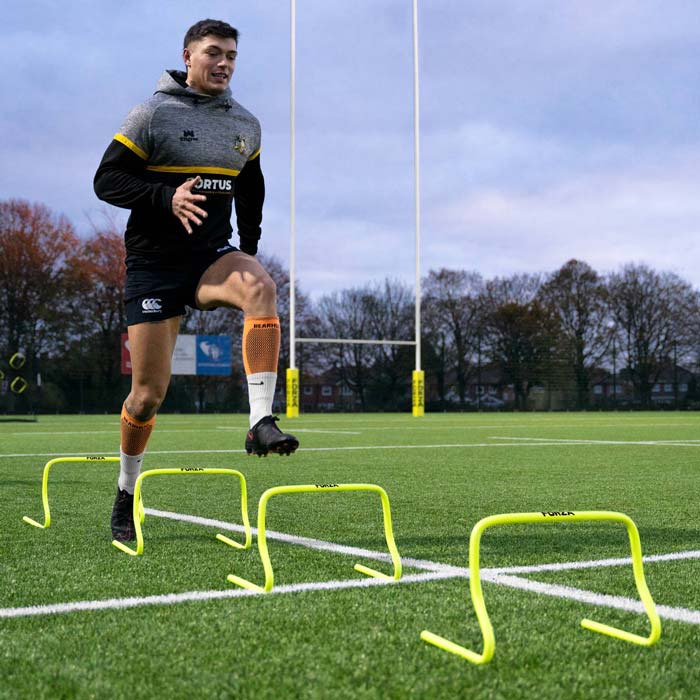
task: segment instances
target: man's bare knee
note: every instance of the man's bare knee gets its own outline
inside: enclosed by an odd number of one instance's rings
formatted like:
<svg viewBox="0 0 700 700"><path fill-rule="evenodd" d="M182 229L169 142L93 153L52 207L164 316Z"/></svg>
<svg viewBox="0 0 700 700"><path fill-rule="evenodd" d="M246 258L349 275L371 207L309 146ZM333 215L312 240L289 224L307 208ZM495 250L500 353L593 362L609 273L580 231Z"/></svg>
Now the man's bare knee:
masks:
<svg viewBox="0 0 700 700"><path fill-rule="evenodd" d="M257 277L248 285L245 291L245 305L243 311L248 315L259 316L276 315L276 285L273 279L267 273Z"/></svg>
<svg viewBox="0 0 700 700"><path fill-rule="evenodd" d="M162 403L165 397L166 390L161 390L157 387L134 387L125 402L126 408L130 415L138 420L143 421L149 420L156 414Z"/></svg>

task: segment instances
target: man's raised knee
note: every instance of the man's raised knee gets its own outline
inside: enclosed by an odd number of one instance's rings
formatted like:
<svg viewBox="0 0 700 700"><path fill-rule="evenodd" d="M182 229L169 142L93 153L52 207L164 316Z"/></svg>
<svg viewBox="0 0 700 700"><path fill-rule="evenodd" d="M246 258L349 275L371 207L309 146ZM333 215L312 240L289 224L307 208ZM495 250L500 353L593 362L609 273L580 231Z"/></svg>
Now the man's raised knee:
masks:
<svg viewBox="0 0 700 700"><path fill-rule="evenodd" d="M259 316L274 315L276 312L276 285L273 279L266 274L257 277L249 284L246 290L246 308L243 309L246 314L250 315Z"/></svg>

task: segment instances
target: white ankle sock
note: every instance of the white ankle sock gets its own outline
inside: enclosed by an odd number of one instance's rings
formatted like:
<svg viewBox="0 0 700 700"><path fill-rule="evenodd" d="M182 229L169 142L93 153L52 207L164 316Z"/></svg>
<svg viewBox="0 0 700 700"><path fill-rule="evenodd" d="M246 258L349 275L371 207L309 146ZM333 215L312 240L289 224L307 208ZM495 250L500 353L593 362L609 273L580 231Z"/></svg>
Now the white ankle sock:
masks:
<svg viewBox="0 0 700 700"><path fill-rule="evenodd" d="M262 418L271 414L275 391L277 377L276 373L270 372L260 372L247 375L250 410L250 428L254 425Z"/></svg>
<svg viewBox="0 0 700 700"><path fill-rule="evenodd" d="M136 456L127 455L120 449L120 472L118 481L118 485L121 490L125 490L129 493L133 495L135 489L135 485L141 470L141 464L146 451Z"/></svg>

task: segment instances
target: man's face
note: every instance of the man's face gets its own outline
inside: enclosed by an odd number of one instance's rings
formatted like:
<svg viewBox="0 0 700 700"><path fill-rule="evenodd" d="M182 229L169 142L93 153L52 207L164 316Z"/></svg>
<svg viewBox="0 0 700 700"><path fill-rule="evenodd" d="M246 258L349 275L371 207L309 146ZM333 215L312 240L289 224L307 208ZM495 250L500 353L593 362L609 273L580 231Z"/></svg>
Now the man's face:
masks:
<svg viewBox="0 0 700 700"><path fill-rule="evenodd" d="M187 69L187 84L198 92L215 96L222 93L228 86L234 70L237 53L237 44L233 38L224 38L213 35L209 35L200 40L192 42L183 50L183 56Z"/></svg>

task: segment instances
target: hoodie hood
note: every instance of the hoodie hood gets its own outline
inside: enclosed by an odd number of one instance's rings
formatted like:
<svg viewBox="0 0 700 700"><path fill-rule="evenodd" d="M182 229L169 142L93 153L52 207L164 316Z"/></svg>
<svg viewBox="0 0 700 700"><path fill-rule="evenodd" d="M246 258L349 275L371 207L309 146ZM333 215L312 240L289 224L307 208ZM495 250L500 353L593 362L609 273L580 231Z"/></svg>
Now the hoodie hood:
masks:
<svg viewBox="0 0 700 700"><path fill-rule="evenodd" d="M174 96L188 97L194 100L195 104L209 102L215 105L218 101L224 107L230 108L232 99L229 86L219 95L214 96L200 93L192 89L186 82L187 75L184 71L176 70L165 70L160 77L156 87L155 94L161 93Z"/></svg>

